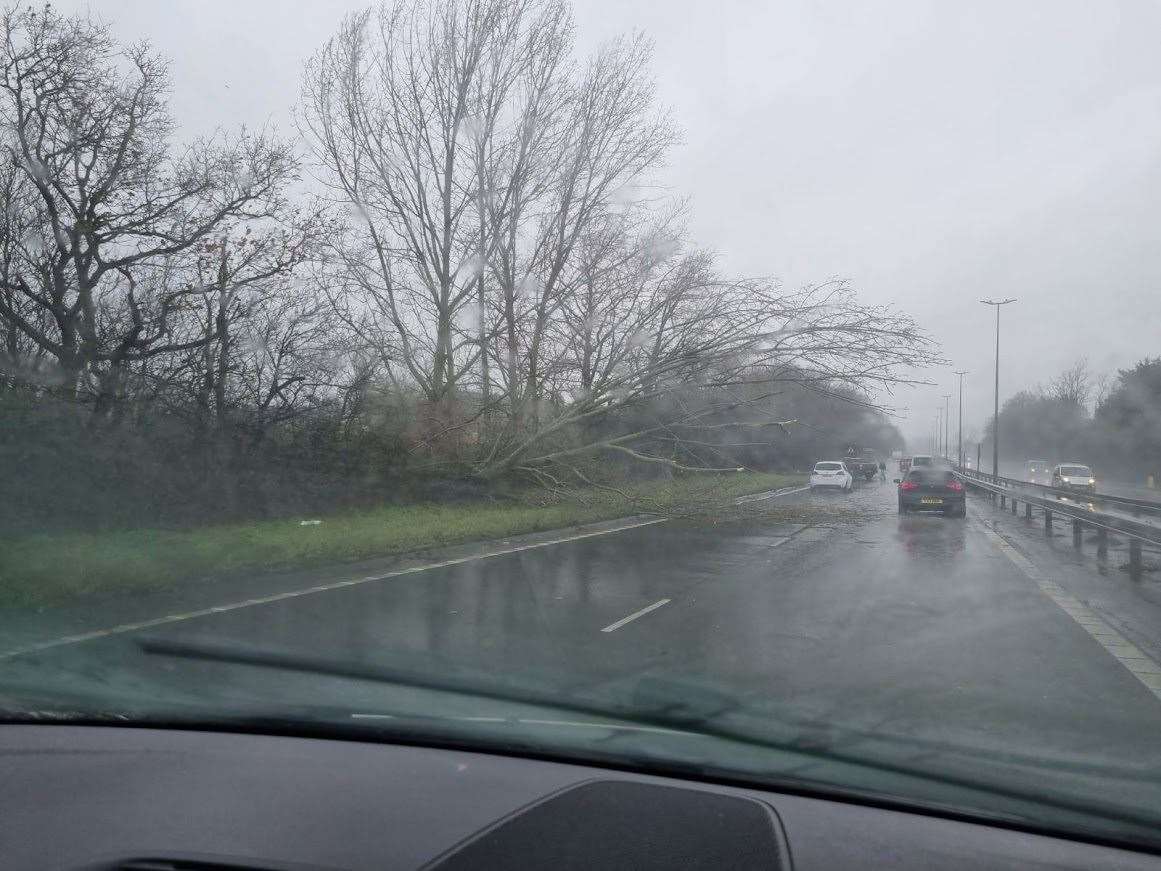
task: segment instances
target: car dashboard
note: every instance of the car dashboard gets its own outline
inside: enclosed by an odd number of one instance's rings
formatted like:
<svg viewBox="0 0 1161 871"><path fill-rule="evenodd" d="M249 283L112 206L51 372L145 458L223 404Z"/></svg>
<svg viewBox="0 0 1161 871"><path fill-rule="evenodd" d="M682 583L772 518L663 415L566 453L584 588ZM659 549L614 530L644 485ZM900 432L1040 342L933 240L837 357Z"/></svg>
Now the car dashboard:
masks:
<svg viewBox="0 0 1161 871"><path fill-rule="evenodd" d="M439 748L260 734L104 726L0 725L0 866L9 871L25 869L169 869L175 871L306 869L663 869L1022 868L1129 869L1161 867L1158 857L1106 846L881 807L549 761Z"/></svg>

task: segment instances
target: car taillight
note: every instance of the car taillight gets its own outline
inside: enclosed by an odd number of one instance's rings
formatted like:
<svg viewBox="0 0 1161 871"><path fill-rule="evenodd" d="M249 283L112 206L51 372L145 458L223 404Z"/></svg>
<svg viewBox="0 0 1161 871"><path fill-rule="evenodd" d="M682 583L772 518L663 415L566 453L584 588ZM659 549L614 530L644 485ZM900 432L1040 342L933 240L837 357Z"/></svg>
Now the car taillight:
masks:
<svg viewBox="0 0 1161 871"><path fill-rule="evenodd" d="M912 481L905 481L900 484L900 489L905 491L909 491L917 489L917 484Z"/></svg>
<svg viewBox="0 0 1161 871"><path fill-rule="evenodd" d="M949 489L958 492L963 490L963 484L956 480L951 480L947 485Z"/></svg>

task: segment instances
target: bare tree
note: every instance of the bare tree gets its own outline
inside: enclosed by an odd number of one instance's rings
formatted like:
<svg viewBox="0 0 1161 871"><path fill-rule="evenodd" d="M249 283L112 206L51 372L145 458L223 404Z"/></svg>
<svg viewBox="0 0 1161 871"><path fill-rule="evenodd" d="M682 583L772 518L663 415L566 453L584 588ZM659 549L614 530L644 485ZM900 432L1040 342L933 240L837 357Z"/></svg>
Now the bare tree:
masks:
<svg viewBox="0 0 1161 871"><path fill-rule="evenodd" d="M1081 408L1086 408L1093 386L1093 376L1088 364L1088 359L1083 357L1051 381L1047 392L1052 397L1063 403Z"/></svg>
<svg viewBox="0 0 1161 871"><path fill-rule="evenodd" d="M197 404L220 430L227 428L232 407L231 378L235 376L239 342L252 341L253 319L267 322L261 330L268 334L279 328L270 322L272 309L286 314L295 304L313 310L317 308L314 283L304 274L295 274L313 255L326 225L317 214L304 217L288 217L286 222L257 230L249 225L240 229L232 236L225 232L214 240L204 242L195 253L196 284L205 290L200 302L201 328L207 341L195 351L201 359Z"/></svg>
<svg viewBox="0 0 1161 871"><path fill-rule="evenodd" d="M1116 383L1116 379L1106 372L1098 375L1093 382L1092 399L1094 410L1104 404L1110 393L1114 388Z"/></svg>
<svg viewBox="0 0 1161 871"><path fill-rule="evenodd" d="M38 345L18 326L20 320L32 323L40 330L48 329L45 319L46 313L31 300L16 290L14 281L21 268L22 246L37 229L27 218L30 187L16 167L10 164L0 165L0 201L3 205L0 214L0 298L0 368L0 383L19 385L51 383L55 373L45 370L46 350ZM5 309L14 312L16 317L4 317Z"/></svg>
<svg viewBox="0 0 1161 871"><path fill-rule="evenodd" d="M503 419L485 428L470 469L484 477L520 469L540 477L563 458L601 450L662 463L638 449L659 433L688 442L696 427L719 425L722 412L757 406L764 397L752 385L792 380L852 395L906 380L901 370L936 359L930 344L909 319L888 310L860 306L845 285L833 283L792 294L767 281L722 279L708 253L691 249L683 236L681 204L658 207L626 192L641 188L677 139L676 129L656 106L649 71L650 45L641 37L613 41L574 71L571 21L556 0L462 0L444 5L418 0L350 17L306 69L304 125L334 195L353 215L344 233L336 236L327 284L336 313L401 390L413 384L427 400L422 444L465 430L490 408L504 408ZM478 395L476 410L431 407L454 397L465 384ZM620 426L647 410L657 418L649 426Z"/></svg>
<svg viewBox="0 0 1161 871"><path fill-rule="evenodd" d="M174 156L169 142L173 126L165 105L169 87L165 63L144 45L120 47L105 26L89 19L64 17L47 5L39 11L13 7L0 15L0 123L6 130L5 158L32 190L22 219L34 227L22 238L0 295L0 315L58 363L69 392L93 389L99 410L117 395L127 366L157 355L182 352L191 345L174 337L173 323L206 289L185 280L179 261L203 241L234 221L266 219L280 207L284 185L294 177L295 163L288 147L267 137L246 134L198 142Z"/></svg>
<svg viewBox="0 0 1161 871"><path fill-rule="evenodd" d="M560 5L552 0L466 0L445 4L419 1L352 15L306 68L303 125L335 195L353 214L349 232L334 252L359 299L339 303L347 320L382 335L381 345L394 347L397 364L429 399L437 401L453 395L460 380L477 364L482 350L478 332L464 333L465 310L479 311L480 281L491 242L481 235L481 165L489 159L486 138L502 124L504 109L535 59L542 57L541 45L565 24Z"/></svg>
<svg viewBox="0 0 1161 871"><path fill-rule="evenodd" d="M678 138L668 117L653 110L653 85L647 74L651 47L642 37L610 43L593 57L580 80L559 86L524 123L531 145L503 182L521 194L512 197L506 211L493 210L488 217L495 224L496 250L491 267L498 286L499 360L504 377L503 386L516 424L543 399L552 366L552 337L567 301L581 282L577 269L577 247L583 238L615 217L616 195L656 166ZM533 140L532 125L540 132Z"/></svg>
<svg viewBox="0 0 1161 871"><path fill-rule="evenodd" d="M231 403L241 417L241 424L251 431L251 447L261 446L273 428L298 419L321 404L332 393L339 364L339 355L333 345L333 314L326 300L292 292L268 298L259 313L246 323L246 332L239 342L236 383Z"/></svg>
<svg viewBox="0 0 1161 871"><path fill-rule="evenodd" d="M577 365L585 380L575 391L561 391L537 426L499 440L477 465L478 474L487 476L519 469L539 478L555 464L579 475L581 459L608 452L678 470L737 469L738 463L711 465L684 461L645 450L641 447L662 438L676 448L696 445L700 433L725 427L783 429L794 422L780 418L771 399L787 383L809 388L845 401L918 381L917 369L940 361L934 345L909 318L888 308L861 305L841 281L790 293L762 281L729 281L716 277L704 255L675 252L653 266L653 279L603 283L604 292L615 295L616 303L605 308L615 316L602 316L600 306L576 311L593 329L577 343L583 349L600 348ZM881 404L866 401L866 408L879 409Z"/></svg>

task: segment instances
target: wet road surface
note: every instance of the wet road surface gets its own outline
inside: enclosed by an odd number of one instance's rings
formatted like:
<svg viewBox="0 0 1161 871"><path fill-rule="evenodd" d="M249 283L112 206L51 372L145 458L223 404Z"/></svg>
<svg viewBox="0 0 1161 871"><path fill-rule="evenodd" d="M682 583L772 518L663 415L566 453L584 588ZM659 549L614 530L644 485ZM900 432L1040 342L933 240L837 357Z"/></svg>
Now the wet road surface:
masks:
<svg viewBox="0 0 1161 871"><path fill-rule="evenodd" d="M499 679L536 674L568 691L661 676L713 686L815 719L982 748L1059 754L1125 765L1158 764L1161 725L1161 596L1154 581L1136 582L1044 535L1042 527L970 499L967 519L896 514L894 485L871 483L848 495L795 493L779 500L788 510L722 523L674 520L213 613L6 659L5 680L43 686L98 684L144 696L178 689L212 698L317 704L358 716L389 708L392 689L248 667L144 657L136 645L139 637L236 642L346 661L470 669ZM234 605L254 594L242 589Z"/></svg>

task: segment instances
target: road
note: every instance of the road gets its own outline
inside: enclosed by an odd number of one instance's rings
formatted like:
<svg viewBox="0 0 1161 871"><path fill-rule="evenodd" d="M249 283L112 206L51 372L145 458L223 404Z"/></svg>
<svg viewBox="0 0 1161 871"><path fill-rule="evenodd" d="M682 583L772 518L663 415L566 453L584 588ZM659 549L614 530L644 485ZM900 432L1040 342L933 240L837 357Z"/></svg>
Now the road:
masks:
<svg viewBox="0 0 1161 871"><path fill-rule="evenodd" d="M1097 468L1098 489L1102 494L1151 501L1161 500L1161 490L1148 487L1144 482L1143 477L1136 482L1113 480L1101 474L1101 469ZM1023 480L1025 471L1022 463L1001 463L1001 475L1016 480ZM992 468L989 461L985 460L979 469L986 473L990 473Z"/></svg>
<svg viewBox="0 0 1161 871"><path fill-rule="evenodd" d="M172 639L230 641L364 663L436 663L498 675L554 675L562 687L589 687L664 675L757 696L816 719L993 750L1048 753L1130 766L1160 763L1161 689L1161 583L1131 580L1116 567L1122 559L1115 547L1106 563L1072 549L1069 529L1047 538L1040 522L1028 522L971 498L967 520L896 514L894 485L875 482L846 495L798 493L754 504L754 515L726 522L673 520L553 543L543 536L527 549L459 561L385 578L328 586L339 575L313 578L323 589L269 600L270 588L237 589L213 605L144 629L110 625L112 631L4 659L8 685L102 683L147 694L178 685L197 685L222 699L300 699L370 716L385 705L383 692L351 681L322 681L249 668L142 657L135 641L144 634ZM97 608L91 621L110 623ZM108 678L116 668L133 677Z"/></svg>
<svg viewBox="0 0 1161 871"><path fill-rule="evenodd" d="M1148 526L1161 527L1161 511L1156 506L1161 505L1157 498L1157 491L1125 485L1102 483L1097 497L1093 500L1081 493L1072 496L1054 495L1049 491L1035 485L1026 483L1018 477L1011 479L1006 486L1016 493L1023 493L1038 498L1052 498L1067 505L1079 506L1088 510L1099 510L1101 513ZM1141 507L1104 501L1101 496L1120 496L1150 502L1154 505Z"/></svg>

